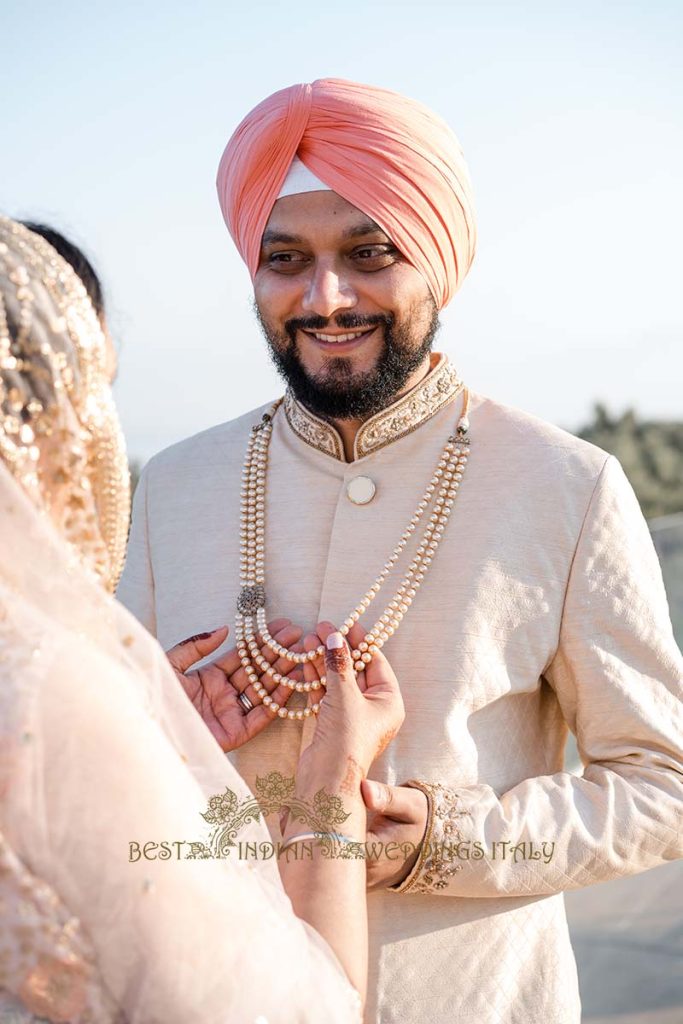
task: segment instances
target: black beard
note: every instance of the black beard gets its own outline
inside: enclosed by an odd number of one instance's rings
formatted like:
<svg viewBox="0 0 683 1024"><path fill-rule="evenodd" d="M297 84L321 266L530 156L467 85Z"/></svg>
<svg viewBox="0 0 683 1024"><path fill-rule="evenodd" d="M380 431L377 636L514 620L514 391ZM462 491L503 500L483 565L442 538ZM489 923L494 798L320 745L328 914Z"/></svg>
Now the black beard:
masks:
<svg viewBox="0 0 683 1024"><path fill-rule="evenodd" d="M430 296L431 316L426 332L416 348L410 322L396 327L394 314L360 317L351 313L341 314L335 318L336 327L348 330L358 330L378 324L383 325L384 345L374 369L361 374L352 374L350 360L344 356L329 360L327 379L322 380L308 373L299 356L296 341L296 330L323 331L330 325L325 318L292 319L285 323L285 334L272 332L265 324L255 301L253 305L255 314L268 343L270 357L278 373L284 380L295 398L314 414L324 419L367 419L391 405L431 350L440 325L436 305Z"/></svg>

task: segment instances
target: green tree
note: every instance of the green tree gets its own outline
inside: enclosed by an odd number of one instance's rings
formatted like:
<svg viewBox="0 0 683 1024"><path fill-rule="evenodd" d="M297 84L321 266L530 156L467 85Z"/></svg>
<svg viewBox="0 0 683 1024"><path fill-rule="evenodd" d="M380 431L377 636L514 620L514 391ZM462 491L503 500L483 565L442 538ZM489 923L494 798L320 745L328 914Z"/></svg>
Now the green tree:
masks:
<svg viewBox="0 0 683 1024"><path fill-rule="evenodd" d="M640 420L631 408L619 416L612 416L603 403L595 403L593 420L574 433L597 445L618 458L636 493L646 519L683 511L683 421Z"/></svg>

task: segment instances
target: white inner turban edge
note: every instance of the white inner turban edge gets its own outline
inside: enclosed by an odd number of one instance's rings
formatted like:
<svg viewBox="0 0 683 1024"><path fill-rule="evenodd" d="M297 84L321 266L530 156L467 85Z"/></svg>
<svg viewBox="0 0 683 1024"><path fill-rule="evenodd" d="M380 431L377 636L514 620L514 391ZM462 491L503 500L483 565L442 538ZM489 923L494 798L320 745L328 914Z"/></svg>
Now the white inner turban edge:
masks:
<svg viewBox="0 0 683 1024"><path fill-rule="evenodd" d="M290 195L323 190L332 190L315 176L295 154L277 199Z"/></svg>

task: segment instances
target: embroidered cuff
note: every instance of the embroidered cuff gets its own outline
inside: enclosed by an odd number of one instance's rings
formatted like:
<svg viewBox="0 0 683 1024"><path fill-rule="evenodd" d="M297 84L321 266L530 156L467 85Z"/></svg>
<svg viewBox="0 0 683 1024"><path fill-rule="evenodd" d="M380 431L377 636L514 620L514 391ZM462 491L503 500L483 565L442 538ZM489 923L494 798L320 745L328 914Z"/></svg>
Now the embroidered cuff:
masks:
<svg viewBox="0 0 683 1024"><path fill-rule="evenodd" d="M414 893L437 894L448 886L449 879L464 866L452 855L453 846L463 839L457 827L456 818L468 813L459 809L459 802L455 792L437 783L430 783L420 780L411 780L403 784L420 789L427 797L429 806L426 830L418 858L412 870L403 882L388 888L397 893Z"/></svg>

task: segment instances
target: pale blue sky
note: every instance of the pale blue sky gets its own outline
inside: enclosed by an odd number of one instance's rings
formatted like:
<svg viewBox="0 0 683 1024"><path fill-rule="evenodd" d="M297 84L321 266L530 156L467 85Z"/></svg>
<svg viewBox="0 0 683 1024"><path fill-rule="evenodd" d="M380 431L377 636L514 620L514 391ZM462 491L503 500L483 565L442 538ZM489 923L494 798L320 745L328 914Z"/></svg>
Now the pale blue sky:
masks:
<svg viewBox="0 0 683 1024"><path fill-rule="evenodd" d="M330 5L207 2L142 4L13 2L0 15L2 137L0 208L11 215L46 219L84 245L105 280L112 330L121 350L117 396L132 455L145 457L181 437L241 413L282 392L250 310L250 280L222 223L213 185L219 157L234 126L266 94L295 82L335 75L399 90L431 106L449 121L463 145L473 179L478 213L479 249L471 274L444 314L439 342L474 389L574 430L589 416L593 400L602 399L617 413L632 404L643 416L682 417L683 345L679 239L683 236L682 7L673 3L365 3L358 0Z"/></svg>

